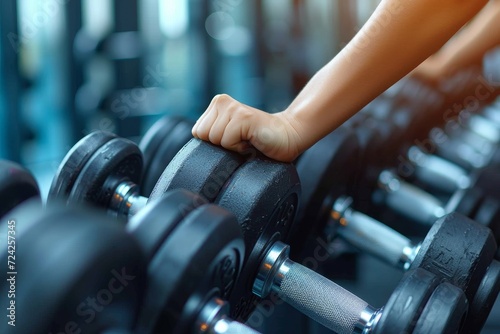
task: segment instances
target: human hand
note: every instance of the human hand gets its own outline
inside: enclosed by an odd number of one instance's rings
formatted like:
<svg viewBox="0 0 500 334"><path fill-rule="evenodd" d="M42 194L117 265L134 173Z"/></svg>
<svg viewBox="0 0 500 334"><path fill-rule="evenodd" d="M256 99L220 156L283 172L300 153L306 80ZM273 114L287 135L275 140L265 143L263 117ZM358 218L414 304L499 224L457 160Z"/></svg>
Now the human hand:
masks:
<svg viewBox="0 0 500 334"><path fill-rule="evenodd" d="M234 151L243 152L252 146L270 158L280 161L289 162L294 161L301 152L301 139L297 131L299 124L292 116L285 112L270 114L243 104L227 95L218 95L213 100L205 112L198 120L192 130L193 136Z"/></svg>

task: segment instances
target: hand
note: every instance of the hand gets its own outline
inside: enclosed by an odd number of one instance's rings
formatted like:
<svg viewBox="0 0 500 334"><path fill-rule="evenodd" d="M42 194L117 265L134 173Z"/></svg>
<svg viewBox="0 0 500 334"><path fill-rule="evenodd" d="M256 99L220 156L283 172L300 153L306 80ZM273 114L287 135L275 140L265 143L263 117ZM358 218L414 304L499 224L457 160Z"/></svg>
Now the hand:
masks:
<svg viewBox="0 0 500 334"><path fill-rule="evenodd" d="M234 151L243 152L252 146L270 158L281 161L290 162L297 158L300 153L300 137L297 132L298 124L292 116L285 112L270 114L243 104L226 95L218 95L213 100L205 112L199 119L192 129L193 136Z"/></svg>

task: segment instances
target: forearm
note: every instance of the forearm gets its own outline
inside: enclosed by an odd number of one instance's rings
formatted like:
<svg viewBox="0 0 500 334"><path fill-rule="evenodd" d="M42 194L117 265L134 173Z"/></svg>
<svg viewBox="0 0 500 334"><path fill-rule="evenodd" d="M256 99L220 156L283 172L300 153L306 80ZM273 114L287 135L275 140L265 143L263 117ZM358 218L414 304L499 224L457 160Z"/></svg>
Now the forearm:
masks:
<svg viewBox="0 0 500 334"><path fill-rule="evenodd" d="M451 41L440 50L436 55L438 59L443 65L442 74L446 76L452 75L457 71L470 65L480 63L487 52L497 45L500 45L500 0L490 2L472 22Z"/></svg>
<svg viewBox="0 0 500 334"><path fill-rule="evenodd" d="M405 75L430 55L435 52L485 5L488 0L383 0L370 19L344 50L314 76L285 112L293 118L304 149L308 147L341 124L395 82Z"/></svg>

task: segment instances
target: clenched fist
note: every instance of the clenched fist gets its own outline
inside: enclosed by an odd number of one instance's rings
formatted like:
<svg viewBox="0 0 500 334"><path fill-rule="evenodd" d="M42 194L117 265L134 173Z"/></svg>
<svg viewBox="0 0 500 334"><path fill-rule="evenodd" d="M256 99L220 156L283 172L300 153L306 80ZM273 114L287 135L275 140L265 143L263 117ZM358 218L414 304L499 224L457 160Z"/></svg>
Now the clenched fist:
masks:
<svg viewBox="0 0 500 334"><path fill-rule="evenodd" d="M301 152L300 145L301 139L297 131L300 126L294 117L285 112L270 114L243 104L226 95L218 95L213 100L205 112L199 119L192 129L193 136L234 151L242 152L252 146L270 158L280 161L287 162L293 161Z"/></svg>

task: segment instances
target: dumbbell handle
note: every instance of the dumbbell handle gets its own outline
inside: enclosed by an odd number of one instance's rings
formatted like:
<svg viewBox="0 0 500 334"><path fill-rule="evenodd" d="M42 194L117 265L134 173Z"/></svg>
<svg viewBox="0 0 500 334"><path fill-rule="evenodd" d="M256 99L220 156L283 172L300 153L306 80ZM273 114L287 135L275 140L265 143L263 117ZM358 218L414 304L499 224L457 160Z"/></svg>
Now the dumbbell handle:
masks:
<svg viewBox="0 0 500 334"><path fill-rule="evenodd" d="M472 115L469 120L468 125L471 130L472 131L485 138L495 144L500 142L500 130L499 126L492 121L483 116L477 115Z"/></svg>
<svg viewBox="0 0 500 334"><path fill-rule="evenodd" d="M259 334L261 333L249 327L244 324L232 320L227 318L223 318L218 321L210 331L203 333L216 334Z"/></svg>
<svg viewBox="0 0 500 334"><path fill-rule="evenodd" d="M232 320L228 316L230 309L228 302L215 297L208 301L200 311L198 319L195 322L193 332L199 334L259 334L259 332L242 323Z"/></svg>
<svg viewBox="0 0 500 334"><path fill-rule="evenodd" d="M128 218L133 216L147 204L148 198L139 195L139 191L138 187L135 183L129 182L122 182L117 186L113 195L111 199L108 211L111 215L118 217L124 218Z"/></svg>
<svg viewBox="0 0 500 334"><path fill-rule="evenodd" d="M362 213L356 211L351 208L352 199L345 197L341 197L335 202L331 215L338 225L337 232L341 237L356 247L384 261L393 266L399 267L403 269L408 269L418 251L418 247L414 246L410 240L396 231L376 220Z"/></svg>
<svg viewBox="0 0 500 334"><path fill-rule="evenodd" d="M459 166L449 161L437 156L424 153L418 147L414 146L408 150L408 158L416 167L415 172L418 179L426 184L434 186L443 191L451 193L458 189L465 189L471 187L471 180L466 170Z"/></svg>
<svg viewBox="0 0 500 334"><path fill-rule="evenodd" d="M276 242L270 249L261 265L258 275L255 281L253 290L255 294L263 298L273 291L277 293L283 300L304 314L336 333L341 334L362 333L372 327L380 311L375 309L358 297L331 281L311 270L290 260L288 256L290 247L280 242Z"/></svg>
<svg viewBox="0 0 500 334"><path fill-rule="evenodd" d="M389 171L383 171L379 177L379 186L384 191L385 199L385 204L392 209L418 222L428 225L432 225L435 221L446 213L441 203L437 198L415 186L412 185L400 179L393 173Z"/></svg>

